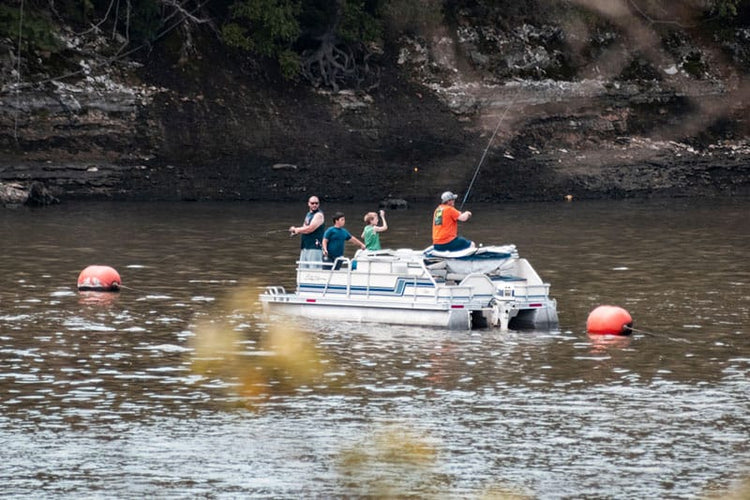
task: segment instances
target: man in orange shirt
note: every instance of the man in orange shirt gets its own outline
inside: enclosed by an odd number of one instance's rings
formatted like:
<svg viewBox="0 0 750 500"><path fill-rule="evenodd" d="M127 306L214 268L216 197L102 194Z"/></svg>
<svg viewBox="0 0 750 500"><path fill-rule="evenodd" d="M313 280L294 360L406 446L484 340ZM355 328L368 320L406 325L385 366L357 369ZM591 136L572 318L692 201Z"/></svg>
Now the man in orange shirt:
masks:
<svg viewBox="0 0 750 500"><path fill-rule="evenodd" d="M469 211L461 212L455 208L456 195L450 191L446 191L441 196L442 203L435 209L433 217L433 224L432 233L434 250L443 251L457 251L471 246L472 242L462 237L458 236L458 221L465 222L471 217L472 213Z"/></svg>

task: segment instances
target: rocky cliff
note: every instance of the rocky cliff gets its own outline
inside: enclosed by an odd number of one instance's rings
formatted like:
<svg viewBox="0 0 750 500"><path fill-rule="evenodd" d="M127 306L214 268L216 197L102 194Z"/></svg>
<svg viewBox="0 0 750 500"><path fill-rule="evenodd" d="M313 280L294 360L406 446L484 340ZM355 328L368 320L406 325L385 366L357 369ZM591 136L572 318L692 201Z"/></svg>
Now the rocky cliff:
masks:
<svg viewBox="0 0 750 500"><path fill-rule="evenodd" d="M6 40L0 50L4 77L0 103L0 183L19 189L46 189L47 199L300 200L312 192L328 200L433 200L446 188L462 193L471 186L471 201L554 200L569 195L580 198L667 196L729 196L750 194L750 146L747 121L750 29L735 26L728 37L708 40L680 26L664 26L630 11L627 15L599 12L596 23L571 16L558 20L549 17L466 11L462 17L433 29L429 36L402 36L381 47L379 85L367 90L328 91L298 82L286 82L262 65L207 43L186 62L168 49L170 39L123 57L104 59L86 49L93 42L71 37L67 54L76 67L65 75L54 75L29 65Z"/></svg>

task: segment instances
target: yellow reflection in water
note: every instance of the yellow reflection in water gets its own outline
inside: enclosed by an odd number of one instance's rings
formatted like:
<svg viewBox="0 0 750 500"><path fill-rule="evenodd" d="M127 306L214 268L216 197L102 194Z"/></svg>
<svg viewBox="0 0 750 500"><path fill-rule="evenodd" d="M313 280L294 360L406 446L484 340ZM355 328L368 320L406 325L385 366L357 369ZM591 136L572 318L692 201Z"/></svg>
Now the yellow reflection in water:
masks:
<svg viewBox="0 0 750 500"><path fill-rule="evenodd" d="M342 449L337 460L341 482L348 496L371 498L420 498L429 497L440 498L453 497L450 477L440 471L439 460L440 450L429 436L418 433L405 426L389 424L376 428L372 433L356 443ZM531 498L501 484L495 484L485 488L476 498L487 499L517 500Z"/></svg>
<svg viewBox="0 0 750 500"><path fill-rule="evenodd" d="M243 287L221 302L208 318L199 321L195 328L195 334L191 341L192 347L191 371L206 377L222 379L238 395L249 399L247 403L262 401L275 394L288 393L303 387L308 387L322 381L326 371L334 369L330 362L324 359L310 334L301 330L292 324L273 323L264 331L251 325L248 332L247 323L254 321L251 310L257 296L252 287ZM250 350L246 349L248 344L255 346Z"/></svg>
<svg viewBox="0 0 750 500"><path fill-rule="evenodd" d="M750 499L750 477L745 477L728 490L715 493L707 494L705 498L708 500L746 500Z"/></svg>
<svg viewBox="0 0 750 500"><path fill-rule="evenodd" d="M377 430L371 435L349 447L342 450L339 457L339 467L344 485L352 495L382 498L390 498L429 493L436 494L440 481L435 469L437 450L426 438L399 426L391 425Z"/></svg>

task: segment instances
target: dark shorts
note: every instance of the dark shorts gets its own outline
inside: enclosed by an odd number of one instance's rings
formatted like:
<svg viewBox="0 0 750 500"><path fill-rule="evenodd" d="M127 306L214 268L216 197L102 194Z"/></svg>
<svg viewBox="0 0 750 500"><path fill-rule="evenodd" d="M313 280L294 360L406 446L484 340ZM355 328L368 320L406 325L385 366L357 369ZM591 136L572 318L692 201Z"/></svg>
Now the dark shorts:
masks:
<svg viewBox="0 0 750 500"><path fill-rule="evenodd" d="M471 246L472 242L460 236L445 244L434 244L433 246L434 250L441 251L455 251L462 250Z"/></svg>
<svg viewBox="0 0 750 500"><path fill-rule="evenodd" d="M324 256L323 261L324 263L323 268L326 269L331 269L336 270L340 269L342 262L341 260L337 261L335 261L336 257L332 258L329 256Z"/></svg>

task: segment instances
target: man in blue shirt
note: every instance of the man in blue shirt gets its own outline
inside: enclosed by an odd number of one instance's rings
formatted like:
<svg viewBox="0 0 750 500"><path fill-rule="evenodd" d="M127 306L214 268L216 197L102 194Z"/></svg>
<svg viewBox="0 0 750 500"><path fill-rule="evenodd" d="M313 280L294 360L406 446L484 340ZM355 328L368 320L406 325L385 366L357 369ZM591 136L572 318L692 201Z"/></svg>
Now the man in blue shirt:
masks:
<svg viewBox="0 0 750 500"><path fill-rule="evenodd" d="M324 233L322 243L324 260L331 263L335 262L336 258L343 256L345 246L345 242L350 240L361 247L361 249L365 249L365 244L351 234L344 228L345 222L345 215L341 212L336 212L333 217L334 226L328 228ZM340 262L336 264L335 269L339 269Z"/></svg>

